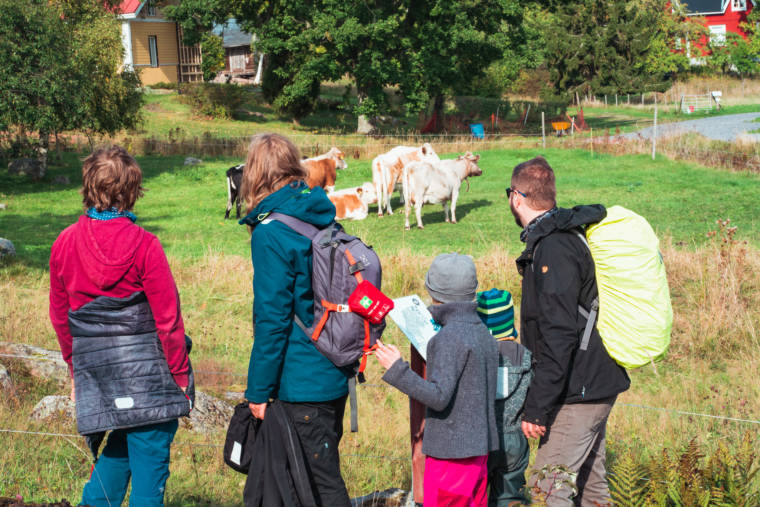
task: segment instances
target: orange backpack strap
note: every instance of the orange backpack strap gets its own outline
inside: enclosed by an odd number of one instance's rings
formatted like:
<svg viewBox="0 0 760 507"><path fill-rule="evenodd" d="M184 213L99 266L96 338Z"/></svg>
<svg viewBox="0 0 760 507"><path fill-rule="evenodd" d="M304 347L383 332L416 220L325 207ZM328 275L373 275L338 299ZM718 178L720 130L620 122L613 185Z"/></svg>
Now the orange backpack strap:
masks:
<svg viewBox="0 0 760 507"><path fill-rule="evenodd" d="M322 299L321 303L324 309L324 312L317 325L316 325L311 337L313 341L317 341L328 319L330 312L350 312L348 305L332 303Z"/></svg>

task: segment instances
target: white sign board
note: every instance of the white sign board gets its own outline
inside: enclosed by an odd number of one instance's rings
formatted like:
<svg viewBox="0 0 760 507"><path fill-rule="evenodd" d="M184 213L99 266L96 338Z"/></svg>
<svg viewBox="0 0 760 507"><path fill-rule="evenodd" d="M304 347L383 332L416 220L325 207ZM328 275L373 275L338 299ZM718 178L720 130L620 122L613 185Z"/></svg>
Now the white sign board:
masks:
<svg viewBox="0 0 760 507"><path fill-rule="evenodd" d="M401 330L426 361L426 355L427 345L429 341L440 329L440 325L434 322L432 316L418 295L413 295L394 299L394 308L387 314Z"/></svg>

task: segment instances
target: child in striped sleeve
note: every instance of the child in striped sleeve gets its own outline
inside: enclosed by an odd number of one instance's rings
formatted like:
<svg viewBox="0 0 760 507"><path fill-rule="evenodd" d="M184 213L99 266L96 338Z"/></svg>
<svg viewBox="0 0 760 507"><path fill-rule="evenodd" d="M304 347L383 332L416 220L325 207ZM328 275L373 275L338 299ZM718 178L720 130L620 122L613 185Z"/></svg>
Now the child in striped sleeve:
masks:
<svg viewBox="0 0 760 507"><path fill-rule="evenodd" d="M505 507L514 502L527 502L524 492L525 480L525 471L529 462L529 448L527 440L521 429L521 416L525 399L532 375L531 364L531 353L523 346L516 342L517 334L514 324L514 308L511 295L508 291L494 289L477 293L478 314L498 343L499 353L499 375L497 386L496 406L497 428L499 435L499 450L490 452L488 462L489 506Z"/></svg>

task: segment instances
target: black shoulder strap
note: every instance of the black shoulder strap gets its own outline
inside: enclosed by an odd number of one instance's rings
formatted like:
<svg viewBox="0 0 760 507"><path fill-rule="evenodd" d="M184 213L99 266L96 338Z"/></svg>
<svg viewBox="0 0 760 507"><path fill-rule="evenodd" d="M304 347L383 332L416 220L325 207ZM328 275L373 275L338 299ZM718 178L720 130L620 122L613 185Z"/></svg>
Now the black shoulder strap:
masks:
<svg viewBox="0 0 760 507"><path fill-rule="evenodd" d="M599 307L599 297L598 296L591 302L591 307L587 310L581 305L578 306L578 311L587 321L581 341L580 350L587 350L592 331L597 319ZM590 247L585 235L578 231L575 231L575 233L589 250L590 252Z"/></svg>

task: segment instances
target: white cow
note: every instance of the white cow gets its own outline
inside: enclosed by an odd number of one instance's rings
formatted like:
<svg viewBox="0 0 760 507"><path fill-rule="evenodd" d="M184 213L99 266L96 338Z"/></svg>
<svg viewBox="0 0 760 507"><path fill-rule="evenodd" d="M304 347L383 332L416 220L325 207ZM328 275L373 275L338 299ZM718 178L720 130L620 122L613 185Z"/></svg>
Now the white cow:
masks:
<svg viewBox="0 0 760 507"><path fill-rule="evenodd" d="M469 151L455 159L448 159L433 163L421 161L408 164L404 167L402 177L403 190L405 201L405 228L410 230L409 216L411 205L415 207L418 228L424 229L421 218L421 208L424 203L442 203L446 222L456 223L455 209L462 181L471 176L480 176L482 171L477 164L479 157ZM451 210L451 220L449 220L449 202Z"/></svg>
<svg viewBox="0 0 760 507"><path fill-rule="evenodd" d="M353 187L332 192L327 195L336 208L336 219L340 220L345 219L361 220L367 217L369 204L377 203L377 199L373 183L365 182L359 187Z"/></svg>
<svg viewBox="0 0 760 507"><path fill-rule="evenodd" d="M391 206L391 197L396 185L400 180L404 166L414 161L438 162L440 159L430 144L426 143L419 147L398 146L383 154L377 156L372 162L372 174L378 202L378 216L383 216L383 204L389 214L393 214Z"/></svg>

